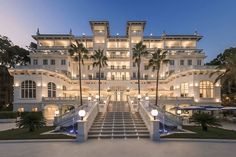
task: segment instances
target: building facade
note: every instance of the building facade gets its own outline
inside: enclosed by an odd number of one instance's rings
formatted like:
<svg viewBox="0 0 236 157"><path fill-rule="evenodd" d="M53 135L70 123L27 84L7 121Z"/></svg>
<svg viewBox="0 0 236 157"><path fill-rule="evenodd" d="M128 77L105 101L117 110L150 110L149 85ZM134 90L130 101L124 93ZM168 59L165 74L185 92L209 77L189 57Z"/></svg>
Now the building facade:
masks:
<svg viewBox="0 0 236 157"><path fill-rule="evenodd" d="M210 77L208 75L215 70L214 67L204 65L204 60L206 56L203 50L198 47L198 42L203 37L196 33L189 35L169 35L164 33L160 36L145 36L144 32L146 21L127 21L126 35L110 35L109 21L90 21L90 25L92 30L92 36L88 36L84 34L80 36L73 35L71 30L68 34L41 34L38 30L37 34L32 36L37 42L37 51L30 53L31 64L27 66L21 66L11 70L11 73L14 77L14 111L43 111L47 119L53 119L56 113L62 114L74 106L78 105L79 88L78 71L78 65L68 53L71 44L73 44L77 41L85 46L89 50L89 55L93 54L94 50L103 49L108 59L108 66L102 69L101 78L101 96L104 97L110 95L112 101L126 101L128 96L137 96L137 67L132 58L132 48L141 40L151 54L157 48L168 51L167 59L170 61L162 64L160 70L159 93L159 103L163 105L168 112L175 113L174 107L178 106L201 105L221 105L220 83L213 84L216 76ZM87 59L81 67L82 71L82 88L84 97L93 96L98 95L98 69L92 66L92 60ZM151 55L142 58L141 69L141 93L142 97L148 96L151 98L155 96L156 73L146 67Z"/></svg>

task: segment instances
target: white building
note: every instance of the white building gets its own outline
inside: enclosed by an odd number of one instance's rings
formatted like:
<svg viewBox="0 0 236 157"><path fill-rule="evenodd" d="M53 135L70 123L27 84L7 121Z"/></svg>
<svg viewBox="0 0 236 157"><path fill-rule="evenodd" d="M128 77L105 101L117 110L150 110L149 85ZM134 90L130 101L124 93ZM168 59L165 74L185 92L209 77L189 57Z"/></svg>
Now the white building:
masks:
<svg viewBox="0 0 236 157"><path fill-rule="evenodd" d="M37 34L32 36L37 42L37 51L28 55L31 59L31 64L27 66L21 66L11 70L11 73L14 77L14 111L44 111L46 119L52 119L57 111L61 115L72 106L78 105L79 88L78 71L78 64L72 59L68 53L69 46L76 41L83 43L90 53L99 48L104 50L109 60L106 68L102 69L101 94L104 97L111 95L111 100L118 101L126 101L128 96L137 96L137 67L132 59L132 49L134 45L141 41L147 46L148 51L152 52L156 48L160 48L168 51L168 59L171 61L162 65L161 68L159 86L159 103L165 106L166 111L174 113L177 111L172 109L177 106L187 106L191 105L210 106L221 105L220 83L213 84L215 76L210 78L209 74L214 71L214 67L204 65L204 60L206 56L203 50L198 48L197 44L202 37L196 33L189 35L169 35L164 33L160 36L144 36L145 21L128 21L125 36L116 35L114 36L110 34L110 27L108 21L90 21L91 28L93 33L91 37L84 34L81 36L74 36L70 30L70 34L41 34L38 30ZM90 95L95 96L98 92L98 69L92 67L92 61L87 59L82 67L83 96L87 97ZM141 95L150 97L155 96L156 73L146 68L150 57L142 58L141 73Z"/></svg>

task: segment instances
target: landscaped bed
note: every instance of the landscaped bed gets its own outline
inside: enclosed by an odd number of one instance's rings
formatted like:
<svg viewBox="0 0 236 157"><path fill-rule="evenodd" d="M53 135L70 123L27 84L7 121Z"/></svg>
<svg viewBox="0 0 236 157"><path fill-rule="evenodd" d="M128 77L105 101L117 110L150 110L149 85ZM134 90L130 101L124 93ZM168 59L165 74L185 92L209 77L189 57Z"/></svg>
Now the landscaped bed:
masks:
<svg viewBox="0 0 236 157"><path fill-rule="evenodd" d="M10 130L0 131L0 140L10 140L27 139L74 139L74 137L69 136L61 134L42 134L42 133L50 131L54 129L56 127L52 127L46 126L48 127L43 127L39 129L34 131L35 132L30 132L29 133L28 128L12 129Z"/></svg>
<svg viewBox="0 0 236 157"><path fill-rule="evenodd" d="M208 131L206 132L201 130L203 129L199 126L183 126L183 130L184 129L194 132L195 133L176 133L161 137L164 138L185 138L202 139L236 139L236 131L221 129L223 128L212 127L208 127Z"/></svg>

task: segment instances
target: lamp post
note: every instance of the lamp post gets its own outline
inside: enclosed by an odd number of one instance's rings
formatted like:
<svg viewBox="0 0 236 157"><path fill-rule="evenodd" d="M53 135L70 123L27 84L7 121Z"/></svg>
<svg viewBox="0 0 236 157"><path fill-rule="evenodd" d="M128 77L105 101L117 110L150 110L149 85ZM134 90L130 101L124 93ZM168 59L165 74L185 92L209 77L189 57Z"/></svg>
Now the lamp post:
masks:
<svg viewBox="0 0 236 157"><path fill-rule="evenodd" d="M79 116L81 119L82 122L85 115L86 115L86 111L84 110L79 110L78 115L79 113Z"/></svg>
<svg viewBox="0 0 236 157"><path fill-rule="evenodd" d="M152 109L151 112L151 114L154 118L155 119L151 121L150 134L152 136L150 136L153 141L159 141L160 139L159 124L160 122L157 118L158 114L158 110L156 109Z"/></svg>

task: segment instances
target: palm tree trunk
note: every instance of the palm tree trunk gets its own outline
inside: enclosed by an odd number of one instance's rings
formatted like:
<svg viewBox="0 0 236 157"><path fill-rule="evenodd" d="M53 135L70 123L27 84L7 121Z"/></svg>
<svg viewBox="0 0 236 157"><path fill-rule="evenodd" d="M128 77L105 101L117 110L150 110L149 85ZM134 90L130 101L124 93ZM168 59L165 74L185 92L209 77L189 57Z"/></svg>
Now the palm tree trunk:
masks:
<svg viewBox="0 0 236 157"><path fill-rule="evenodd" d="M82 82L81 78L82 80L81 75L81 61L79 57L79 77L80 91L80 106L82 106L83 105L82 100Z"/></svg>
<svg viewBox="0 0 236 157"><path fill-rule="evenodd" d="M155 105L158 106L158 96L159 82L159 67L157 70L156 84L156 98Z"/></svg>
<svg viewBox="0 0 236 157"><path fill-rule="evenodd" d="M100 79L101 75L101 68L99 64L99 86L98 84L99 88L98 91L99 89L99 104L100 102L100 81L101 77Z"/></svg>
<svg viewBox="0 0 236 157"><path fill-rule="evenodd" d="M139 55L138 68L138 94L140 94L140 67L141 59Z"/></svg>

